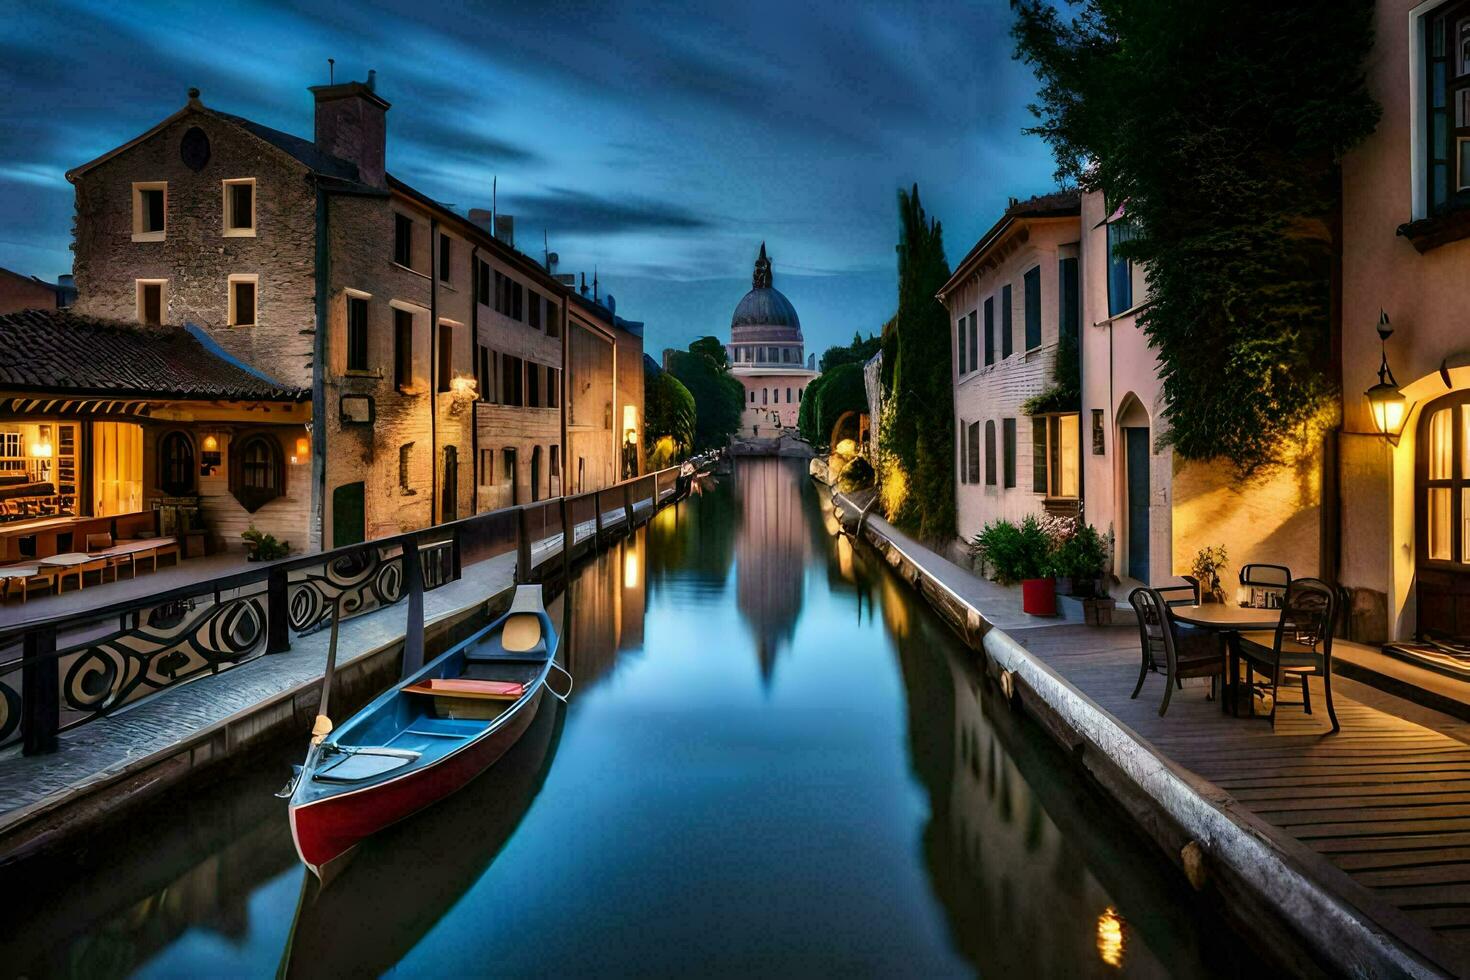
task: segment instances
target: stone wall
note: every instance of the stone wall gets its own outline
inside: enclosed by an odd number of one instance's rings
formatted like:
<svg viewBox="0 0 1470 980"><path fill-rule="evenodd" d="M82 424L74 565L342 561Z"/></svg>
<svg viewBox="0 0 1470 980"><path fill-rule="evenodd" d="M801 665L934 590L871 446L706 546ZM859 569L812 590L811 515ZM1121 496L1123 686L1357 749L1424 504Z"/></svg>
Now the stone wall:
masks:
<svg viewBox="0 0 1470 980"><path fill-rule="evenodd" d="M311 385L315 284L315 194L304 167L282 152L236 126L202 110L189 112L157 133L76 177L75 271L79 313L133 322L138 319L136 280L167 279L165 321L174 324L194 323L208 331L226 350L282 382L303 387ZM133 182L166 181L166 231L162 241L133 241ZM256 234L253 238L223 235L224 180L255 177ZM232 328L228 323L228 277L233 274L258 275L256 324ZM183 164L179 141L191 127L202 129L209 141L209 160L198 173Z"/></svg>

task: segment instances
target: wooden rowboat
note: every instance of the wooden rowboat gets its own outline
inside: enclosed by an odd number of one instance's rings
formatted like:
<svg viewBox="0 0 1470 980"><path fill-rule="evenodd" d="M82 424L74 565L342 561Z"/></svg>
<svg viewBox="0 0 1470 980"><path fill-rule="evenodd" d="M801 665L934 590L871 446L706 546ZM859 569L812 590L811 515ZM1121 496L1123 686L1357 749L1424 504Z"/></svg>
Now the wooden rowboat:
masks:
<svg viewBox="0 0 1470 980"><path fill-rule="evenodd" d="M334 730L324 717L319 717L319 731L290 795L289 820L298 855L313 873L325 881L330 868L364 839L451 794L496 762L522 735L535 716L551 670L563 671L554 663L560 640L544 607L540 586L519 586L508 613L403 679Z"/></svg>

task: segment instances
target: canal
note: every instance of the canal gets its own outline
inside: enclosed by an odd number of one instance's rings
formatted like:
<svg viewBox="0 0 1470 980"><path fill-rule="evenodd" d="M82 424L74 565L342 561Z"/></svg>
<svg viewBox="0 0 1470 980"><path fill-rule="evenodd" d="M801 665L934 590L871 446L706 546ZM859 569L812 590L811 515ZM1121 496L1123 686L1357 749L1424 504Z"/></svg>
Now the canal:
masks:
<svg viewBox="0 0 1470 980"><path fill-rule="evenodd" d="M578 686L565 709L548 698L528 734L497 766L455 797L368 843L336 882L320 894L295 859L282 801L273 796L302 747L281 746L184 800L176 795L80 849L7 891L4 972L29 976L323 976L465 974L833 974L1032 976L1240 976L1257 968L1111 807L1091 792L1043 734L1000 702L973 667L973 654L872 554L831 533L832 519L801 461L750 459L584 566L573 582L568 658Z"/></svg>

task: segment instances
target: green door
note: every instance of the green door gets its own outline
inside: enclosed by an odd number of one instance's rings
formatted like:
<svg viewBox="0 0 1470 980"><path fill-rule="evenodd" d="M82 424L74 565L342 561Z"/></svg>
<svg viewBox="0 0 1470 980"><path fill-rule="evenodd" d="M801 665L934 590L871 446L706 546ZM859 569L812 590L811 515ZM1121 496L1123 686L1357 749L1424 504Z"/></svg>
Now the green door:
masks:
<svg viewBox="0 0 1470 980"><path fill-rule="evenodd" d="M365 541L365 485L362 481L340 486L334 490L332 499L333 511L333 547L340 547Z"/></svg>

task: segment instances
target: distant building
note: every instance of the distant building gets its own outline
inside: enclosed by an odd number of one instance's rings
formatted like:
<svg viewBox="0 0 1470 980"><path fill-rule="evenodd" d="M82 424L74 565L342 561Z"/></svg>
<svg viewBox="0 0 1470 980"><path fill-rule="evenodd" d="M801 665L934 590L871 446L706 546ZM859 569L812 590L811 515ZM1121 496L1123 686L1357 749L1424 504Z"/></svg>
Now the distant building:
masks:
<svg viewBox="0 0 1470 980"><path fill-rule="evenodd" d="M773 284L772 267L763 242L755 263L751 289L739 302L732 317L730 342L727 348L734 374L745 387L745 408L742 419L742 432L746 435L776 435L780 429L796 430L799 406L806 387L818 376L812 360L806 358L799 318L792 304Z"/></svg>
<svg viewBox="0 0 1470 980"><path fill-rule="evenodd" d="M64 309L71 305L75 297L75 289L70 275L62 276L57 283L50 283L33 276L27 276L0 267L0 314L12 313L32 309Z"/></svg>

